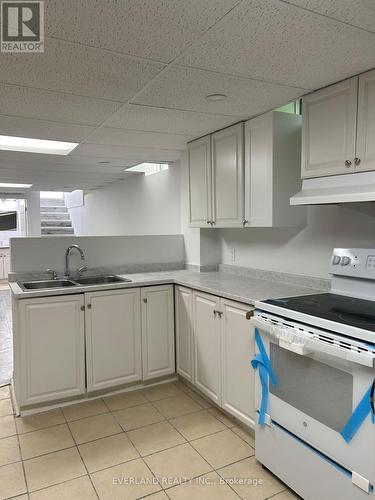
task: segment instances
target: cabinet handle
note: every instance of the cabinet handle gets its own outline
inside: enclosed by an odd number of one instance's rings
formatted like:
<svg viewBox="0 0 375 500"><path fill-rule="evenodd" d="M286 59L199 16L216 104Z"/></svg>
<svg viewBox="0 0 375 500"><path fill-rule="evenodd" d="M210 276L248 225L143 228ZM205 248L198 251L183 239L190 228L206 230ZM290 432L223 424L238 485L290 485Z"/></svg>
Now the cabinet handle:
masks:
<svg viewBox="0 0 375 500"><path fill-rule="evenodd" d="M87 306L88 309L91 309L92 307L91 303L90 305L89 303Z"/></svg>
<svg viewBox="0 0 375 500"><path fill-rule="evenodd" d="M246 318L247 320L251 320L253 318L254 314L254 310L253 310L246 312Z"/></svg>
<svg viewBox="0 0 375 500"><path fill-rule="evenodd" d="M350 160L346 160L345 163L345 165L347 168L351 167L352 163Z"/></svg>
<svg viewBox="0 0 375 500"><path fill-rule="evenodd" d="M356 166L360 164L361 163L361 159L357 157L355 158L354 159L354 163Z"/></svg>
<svg viewBox="0 0 375 500"><path fill-rule="evenodd" d="M85 311L85 307L83 304L80 308L81 311Z"/></svg>
<svg viewBox="0 0 375 500"><path fill-rule="evenodd" d="M245 219L243 221L243 226L247 225L248 223L249 225L249 221Z"/></svg>
<svg viewBox="0 0 375 500"><path fill-rule="evenodd" d="M207 220L207 224L210 225L211 223L211 221Z"/></svg>
<svg viewBox="0 0 375 500"><path fill-rule="evenodd" d="M222 317L223 313L223 312L216 310L213 311L214 313L215 318L217 314L218 315L220 319Z"/></svg>
<svg viewBox="0 0 375 500"><path fill-rule="evenodd" d="M143 298L143 302L146 303L147 303L147 298Z"/></svg>
<svg viewBox="0 0 375 500"><path fill-rule="evenodd" d="M217 314L217 311L215 310L213 312L215 318Z"/></svg>

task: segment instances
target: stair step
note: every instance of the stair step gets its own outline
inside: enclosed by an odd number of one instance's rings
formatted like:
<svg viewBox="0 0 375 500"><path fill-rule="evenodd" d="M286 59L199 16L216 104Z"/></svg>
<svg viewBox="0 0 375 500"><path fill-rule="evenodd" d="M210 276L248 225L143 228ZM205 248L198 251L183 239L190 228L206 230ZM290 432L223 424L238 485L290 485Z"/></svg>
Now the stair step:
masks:
<svg viewBox="0 0 375 500"><path fill-rule="evenodd" d="M41 205L40 209L41 213L50 213L54 212L63 213L67 213L68 211L66 207L64 206L52 206L42 207Z"/></svg>
<svg viewBox="0 0 375 500"><path fill-rule="evenodd" d="M65 201L64 199L60 199L50 198L52 199L46 198L41 198L40 202L40 206L42 207L55 206L65 206Z"/></svg>
<svg viewBox="0 0 375 500"><path fill-rule="evenodd" d="M42 227L41 229L41 233L42 235L55 234L67 234L74 235L74 231L72 227Z"/></svg>
<svg viewBox="0 0 375 500"><path fill-rule="evenodd" d="M41 223L41 227L72 227L72 224L70 220L50 220L52 219L44 220L42 218Z"/></svg>
<svg viewBox="0 0 375 500"><path fill-rule="evenodd" d="M64 212L51 212L53 213L47 212L41 212L41 220L70 220L70 217L68 213Z"/></svg>

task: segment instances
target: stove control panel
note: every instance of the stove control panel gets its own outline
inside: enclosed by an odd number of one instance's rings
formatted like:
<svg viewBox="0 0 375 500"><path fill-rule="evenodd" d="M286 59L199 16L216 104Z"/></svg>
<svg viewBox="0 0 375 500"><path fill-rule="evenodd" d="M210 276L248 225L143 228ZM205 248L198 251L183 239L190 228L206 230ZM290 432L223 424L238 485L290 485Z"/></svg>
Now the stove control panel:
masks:
<svg viewBox="0 0 375 500"><path fill-rule="evenodd" d="M353 249L335 248L332 256L330 269L331 274L350 277L375 280L375 249L359 249L355 248Z"/></svg>

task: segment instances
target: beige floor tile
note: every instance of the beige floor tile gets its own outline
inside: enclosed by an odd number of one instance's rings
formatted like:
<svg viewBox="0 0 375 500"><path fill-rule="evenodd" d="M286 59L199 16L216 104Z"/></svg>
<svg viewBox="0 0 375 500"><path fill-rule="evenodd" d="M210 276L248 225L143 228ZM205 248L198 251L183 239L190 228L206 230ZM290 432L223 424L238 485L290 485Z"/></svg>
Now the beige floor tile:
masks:
<svg viewBox="0 0 375 500"><path fill-rule="evenodd" d="M188 391L188 395L203 408L208 409L208 408L212 408L212 404L207 400L195 392L193 391L189 392Z"/></svg>
<svg viewBox="0 0 375 500"><path fill-rule="evenodd" d="M10 398L6 399L4 399L0 400L0 416L11 415L13 415L13 409L12 404Z"/></svg>
<svg viewBox="0 0 375 500"><path fill-rule="evenodd" d="M91 475L95 488L98 493L100 500L131 500L139 498L161 490L161 486L159 485L142 459L138 459L101 471L97 472Z"/></svg>
<svg viewBox="0 0 375 500"><path fill-rule="evenodd" d="M19 434L19 439L22 457L24 460L74 446L75 444L68 427L66 424L62 424L49 428L35 431L20 435Z"/></svg>
<svg viewBox="0 0 375 500"><path fill-rule="evenodd" d="M6 416L0 417L0 438L11 436L16 434L16 428L13 415L10 415Z"/></svg>
<svg viewBox="0 0 375 500"><path fill-rule="evenodd" d="M223 423L214 418L208 411L202 409L202 411L175 418L171 420L172 425L188 440L196 439L222 430L226 428Z"/></svg>
<svg viewBox="0 0 375 500"><path fill-rule="evenodd" d="M209 411L209 413L219 420L225 425L230 428L236 426L236 422L218 409L213 407Z"/></svg>
<svg viewBox="0 0 375 500"><path fill-rule="evenodd" d="M278 493L285 489L285 485L282 483L274 476L266 470L256 461L255 457L251 457L223 468L217 471L225 480L229 481L233 489L237 492L239 496L245 500L262 500ZM244 484L244 480L249 482L248 484ZM238 481L240 479L243 481Z"/></svg>
<svg viewBox="0 0 375 500"><path fill-rule="evenodd" d="M76 447L56 452L39 457L24 461L25 472L29 490L30 492L50 486L82 476L87 474L86 470Z"/></svg>
<svg viewBox="0 0 375 500"><path fill-rule="evenodd" d="M192 447L189 443L187 443L162 451L144 458L145 461L164 488L178 484L172 481L178 480L180 482L193 478L211 471L211 467Z"/></svg>
<svg viewBox="0 0 375 500"><path fill-rule="evenodd" d="M77 444L81 444L86 442L116 434L123 431L112 415L108 413L109 414L104 414L90 417L71 422L69 424L70 429Z"/></svg>
<svg viewBox="0 0 375 500"><path fill-rule="evenodd" d="M244 440L251 446L255 449L255 436L251 432L247 432L246 430L239 426L236 426L231 428L231 430Z"/></svg>
<svg viewBox="0 0 375 500"><path fill-rule="evenodd" d="M30 500L97 500L97 496L90 480L88 476L84 476L79 478L69 481L35 492L30 495Z"/></svg>
<svg viewBox="0 0 375 500"><path fill-rule="evenodd" d="M272 500L303 500L303 499L293 492L289 490L282 492L272 497Z"/></svg>
<svg viewBox="0 0 375 500"><path fill-rule="evenodd" d="M64 407L62 409L66 419L68 422L91 416L108 413L108 409L104 403L101 399L97 399L73 405Z"/></svg>
<svg viewBox="0 0 375 500"><path fill-rule="evenodd" d="M171 500L192 500L190 499L199 500L238 500L238 497L230 487L222 481L216 472L213 472L192 480L187 483L177 486L167 490L167 494Z"/></svg>
<svg viewBox="0 0 375 500"><path fill-rule="evenodd" d="M201 407L193 400L187 395L184 394L179 396L160 400L153 403L154 405L160 412L163 415L168 419L190 413L196 412L201 410Z"/></svg>
<svg viewBox="0 0 375 500"><path fill-rule="evenodd" d="M59 424L66 423L63 415L61 409L56 409L50 411L24 417L17 417L15 420L17 431L20 434L54 426Z"/></svg>
<svg viewBox="0 0 375 500"><path fill-rule="evenodd" d="M182 391L177 387L175 383L171 382L172 383L167 383L154 386L147 388L142 391L143 393L149 401L156 401L162 399L180 395L182 394Z"/></svg>
<svg viewBox="0 0 375 500"><path fill-rule="evenodd" d="M160 491L160 492L155 493L151 495L147 496L147 500L169 500L169 498L168 497L164 491Z"/></svg>
<svg viewBox="0 0 375 500"><path fill-rule="evenodd" d="M253 455L255 450L230 430L229 429L224 431L192 441L191 443L194 448L216 469Z"/></svg>
<svg viewBox="0 0 375 500"><path fill-rule="evenodd" d="M16 462L21 460L21 456L20 454L18 440L17 436L11 436L11 437L0 439L0 466Z"/></svg>
<svg viewBox="0 0 375 500"><path fill-rule="evenodd" d="M139 429L128 432L128 435L139 452L143 456L163 450L183 443L186 440L167 422L166 421L155 424Z"/></svg>
<svg viewBox="0 0 375 500"><path fill-rule="evenodd" d="M179 389L183 392L188 393L186 392L190 392L193 390L190 387L181 380L179 380L175 382L174 383L178 389Z"/></svg>
<svg viewBox="0 0 375 500"><path fill-rule="evenodd" d="M26 487L22 465L20 462L0 467L0 498L1 500L5 499L26 493Z"/></svg>
<svg viewBox="0 0 375 500"><path fill-rule="evenodd" d="M137 406L130 408L125 409L114 412L113 414L123 429L127 431L131 430L162 421L164 418L160 413L154 406L149 403Z"/></svg>
<svg viewBox="0 0 375 500"><path fill-rule="evenodd" d="M79 446L79 450L89 472L93 472L119 464L139 457L139 454L125 434L126 433L121 433L84 444Z"/></svg>
<svg viewBox="0 0 375 500"><path fill-rule="evenodd" d="M5 385L5 386L0 387L0 400L9 398L10 396L10 387L9 385Z"/></svg>
<svg viewBox="0 0 375 500"><path fill-rule="evenodd" d="M131 391L133 392L128 392L111 396L104 398L105 403L111 411L114 411L135 406L142 404L147 403L147 399L144 396L140 391Z"/></svg>

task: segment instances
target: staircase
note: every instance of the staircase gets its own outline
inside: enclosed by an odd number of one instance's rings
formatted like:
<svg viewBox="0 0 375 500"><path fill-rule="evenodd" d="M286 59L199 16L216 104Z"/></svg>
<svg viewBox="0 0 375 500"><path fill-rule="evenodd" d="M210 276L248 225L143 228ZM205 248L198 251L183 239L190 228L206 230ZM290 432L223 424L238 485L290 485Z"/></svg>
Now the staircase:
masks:
<svg viewBox="0 0 375 500"><path fill-rule="evenodd" d="M41 198L40 206L41 224L41 236L56 235L74 235L74 231L67 208L66 208L64 199L45 198Z"/></svg>

